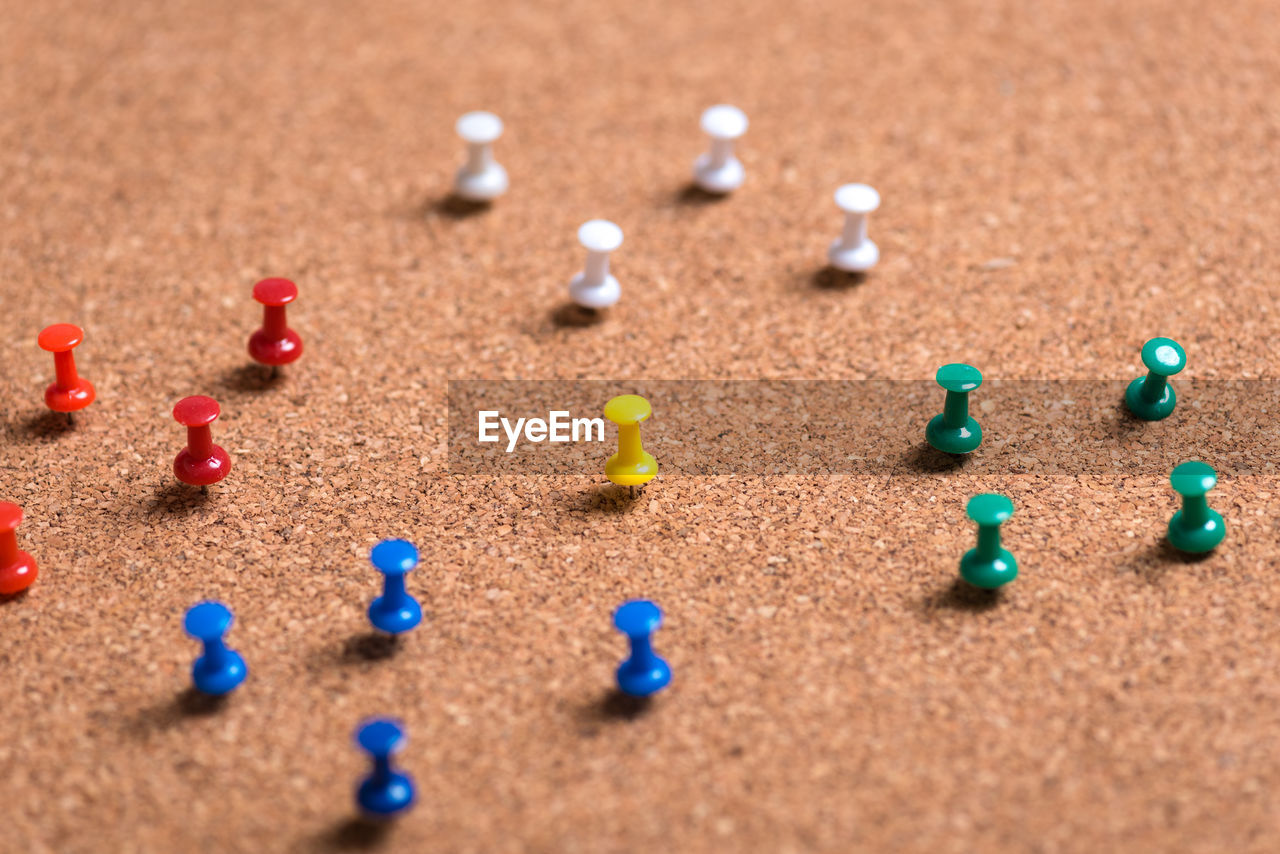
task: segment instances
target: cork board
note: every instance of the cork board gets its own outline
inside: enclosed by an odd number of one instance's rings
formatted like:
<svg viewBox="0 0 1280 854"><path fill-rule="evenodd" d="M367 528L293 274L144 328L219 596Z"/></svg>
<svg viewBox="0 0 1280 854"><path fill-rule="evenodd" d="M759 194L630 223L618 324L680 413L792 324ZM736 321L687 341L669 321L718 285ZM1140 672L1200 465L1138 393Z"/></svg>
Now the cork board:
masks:
<svg viewBox="0 0 1280 854"><path fill-rule="evenodd" d="M42 566L33 589L0 605L0 780L5 852L341 851L550 852L1275 850L1280 821L1278 490L1274 466L1276 354L1280 25L1273 4L900 2L690 3L140 3L99 5L61 0L13 9L0 29L3 187L0 497L26 508L20 540ZM449 384L465 380L567 380L607 384L752 381L909 384L884 460L846 468L684 468L673 425L699 420L658 400L647 440L671 468L633 501L605 483L600 472L451 470ZM934 369L946 361L971 361L993 382L1077 382L1089 393L1018 413L991 406L991 450L1025 460L946 467L917 455ZM354 820L352 790L367 764L349 738L358 720L374 713L403 719L419 804L381 830ZM612 671L625 650L608 614L629 596L652 597L667 613L656 643L676 672L672 687L642 714L611 700ZM1218 466L1228 541L1206 560L1184 560L1161 543L1175 505L1166 465L1185 450ZM237 617L228 640L250 663L249 681L214 708L185 693L196 645L180 632L182 611L200 598L225 600ZM388 535L415 540L425 559L408 583L428 615L397 649L371 642L363 608L378 589L366 552ZM957 586L956 561L973 540L965 499L990 489L1016 503L1004 536L1023 574L996 599ZM445 200L461 153L452 120L483 106L508 123L497 152L513 190L488 211ZM740 150L749 180L732 198L715 202L687 189L702 107L737 103L752 121ZM1183 409L1166 423L1136 426L1117 415L1115 389L1139 372L1139 346L1165 334L1187 347ZM574 230L592 216L616 220L627 234L613 264L624 298L600 323L582 325L564 308L567 280L583 263ZM176 486L168 469L184 438L169 409L195 392L223 403L215 437L234 457L232 476L205 497ZM303 293L289 315L308 350L275 384L248 365L243 343L260 320L249 289L269 274L293 277ZM869 226L883 261L861 282L824 270L825 246L841 227L830 193L850 179L874 184L885 200ZM41 410L52 367L35 334L58 320L85 327L78 363L100 396L69 431Z"/></svg>

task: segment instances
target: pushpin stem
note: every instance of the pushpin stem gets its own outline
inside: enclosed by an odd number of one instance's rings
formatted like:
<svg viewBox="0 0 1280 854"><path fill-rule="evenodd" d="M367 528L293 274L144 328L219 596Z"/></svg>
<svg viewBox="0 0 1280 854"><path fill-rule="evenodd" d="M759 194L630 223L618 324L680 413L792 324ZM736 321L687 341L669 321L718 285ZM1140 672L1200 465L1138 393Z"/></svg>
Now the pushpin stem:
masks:
<svg viewBox="0 0 1280 854"><path fill-rule="evenodd" d="M0 567L9 566L17 561L19 552L17 541L16 530L0 530Z"/></svg>
<svg viewBox="0 0 1280 854"><path fill-rule="evenodd" d="M79 385L79 377L75 364L72 350L54 352L54 359L56 378L56 384L59 389L65 390L74 388Z"/></svg>
<svg viewBox="0 0 1280 854"><path fill-rule="evenodd" d="M384 599L391 603L401 603L406 597L407 593L405 575L401 573L388 573L383 577L385 578L384 589Z"/></svg>
<svg viewBox="0 0 1280 854"><path fill-rule="evenodd" d="M644 454L641 439L640 427L638 422L618 425L618 452L617 459L619 465L624 466L635 465L643 462Z"/></svg>
<svg viewBox="0 0 1280 854"><path fill-rule="evenodd" d="M965 428L969 420L968 399L968 392L947 391L944 401L943 422L946 427L953 429Z"/></svg>
<svg viewBox="0 0 1280 854"><path fill-rule="evenodd" d="M646 634L644 635L633 635L629 636L631 651L631 658L632 662L644 665L654 657L651 635Z"/></svg>
<svg viewBox="0 0 1280 854"><path fill-rule="evenodd" d="M285 305L265 305L263 315L263 329L270 339L285 339L288 330Z"/></svg>
<svg viewBox="0 0 1280 854"><path fill-rule="evenodd" d="M205 660L208 667L212 670L219 670L223 668L228 660L228 649L220 635L216 637L203 639Z"/></svg>
<svg viewBox="0 0 1280 854"><path fill-rule="evenodd" d="M1183 497L1182 512L1181 518L1184 525L1192 527L1202 527L1210 520L1210 514L1207 495L1191 495Z"/></svg>
<svg viewBox="0 0 1280 854"><path fill-rule="evenodd" d="M722 169L733 156L733 139L712 137L708 153L708 168L713 169Z"/></svg>
<svg viewBox="0 0 1280 854"><path fill-rule="evenodd" d="M494 163L492 145L488 143L468 143L467 151L468 155L464 170L469 173L480 173L491 167Z"/></svg>
<svg viewBox="0 0 1280 854"><path fill-rule="evenodd" d="M1150 403L1154 403L1158 401L1163 397L1167 383L1167 377L1161 375L1151 371L1147 375L1141 386L1141 394L1144 400Z"/></svg>
<svg viewBox="0 0 1280 854"><path fill-rule="evenodd" d="M595 285L605 281L609 273L609 252L589 251L587 257L583 274L585 282Z"/></svg>
<svg viewBox="0 0 1280 854"><path fill-rule="evenodd" d="M860 246L867 238L867 216L861 213L853 212L847 212L842 237L842 243L847 246Z"/></svg>
<svg viewBox="0 0 1280 854"><path fill-rule="evenodd" d="M999 523L989 525L979 525L975 550L979 559L986 561L992 561L999 557L1001 549L1001 536Z"/></svg>
<svg viewBox="0 0 1280 854"><path fill-rule="evenodd" d="M207 425L188 426L188 435L187 446L191 457L200 460L207 459L214 456L211 428Z"/></svg>

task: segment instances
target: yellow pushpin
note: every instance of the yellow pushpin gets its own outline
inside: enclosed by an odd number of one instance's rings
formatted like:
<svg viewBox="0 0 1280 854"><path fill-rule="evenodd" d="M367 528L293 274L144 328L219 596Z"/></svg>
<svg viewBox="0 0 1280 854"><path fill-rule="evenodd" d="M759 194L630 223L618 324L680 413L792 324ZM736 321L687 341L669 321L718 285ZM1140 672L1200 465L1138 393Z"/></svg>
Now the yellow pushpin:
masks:
<svg viewBox="0 0 1280 854"><path fill-rule="evenodd" d="M657 460L642 448L639 424L652 414L651 406L645 398L632 394L613 397L604 407L604 416L618 426L618 452L606 461L605 469L608 479L616 484L632 487L644 484L656 477L658 470Z"/></svg>

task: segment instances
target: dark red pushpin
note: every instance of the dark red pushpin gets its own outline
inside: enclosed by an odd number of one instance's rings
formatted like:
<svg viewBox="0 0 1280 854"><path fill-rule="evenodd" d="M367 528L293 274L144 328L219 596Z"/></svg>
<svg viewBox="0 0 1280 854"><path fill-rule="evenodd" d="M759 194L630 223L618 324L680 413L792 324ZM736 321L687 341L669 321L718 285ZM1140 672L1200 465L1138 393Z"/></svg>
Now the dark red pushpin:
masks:
<svg viewBox="0 0 1280 854"><path fill-rule="evenodd" d="M69 414L89 406L97 395L92 384L78 375L72 351L84 338L83 330L72 324L60 323L45 327L38 336L38 345L43 349L54 353L56 380L46 388L45 397L47 406L54 411Z"/></svg>
<svg viewBox="0 0 1280 854"><path fill-rule="evenodd" d="M298 297L298 289L294 282L283 278L269 278L258 282L253 289L254 299L264 305L263 326L251 335L248 344L248 351L254 360L275 369L296 360L302 354L302 342L300 336L287 325L286 306Z"/></svg>
<svg viewBox="0 0 1280 854"><path fill-rule="evenodd" d="M36 580L38 573L36 562L30 554L18 548L16 531L23 519L22 507L9 502L0 502L0 595L11 595L23 591Z"/></svg>
<svg viewBox="0 0 1280 854"><path fill-rule="evenodd" d="M208 396L190 396L179 401L174 408L173 415L176 420L188 428L188 444L176 457L174 463L174 473L179 480L189 485L206 486L219 482L229 473L231 462L230 457L224 449L213 443L210 425L220 414L219 404Z"/></svg>

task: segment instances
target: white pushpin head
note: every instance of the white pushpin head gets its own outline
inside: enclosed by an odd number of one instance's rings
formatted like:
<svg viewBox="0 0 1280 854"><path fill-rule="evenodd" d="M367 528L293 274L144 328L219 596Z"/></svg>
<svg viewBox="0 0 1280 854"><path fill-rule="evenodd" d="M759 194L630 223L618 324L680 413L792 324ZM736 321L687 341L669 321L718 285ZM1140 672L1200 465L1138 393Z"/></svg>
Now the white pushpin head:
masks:
<svg viewBox="0 0 1280 854"><path fill-rule="evenodd" d="M572 300L580 306L592 309L607 308L617 303L620 298L620 286L617 279L608 272L609 254L623 244L623 233L620 227L612 222L604 220L592 220L583 224L578 231L579 241L588 253L585 269L571 280L569 287Z"/></svg>
<svg viewBox="0 0 1280 854"><path fill-rule="evenodd" d="M866 184L846 184L837 189L835 196L836 205L846 214L845 226L841 236L832 242L828 251L828 259L832 266L845 272L864 272L873 268L880 258L877 245L866 236L868 215L880 207L880 197L876 190Z"/></svg>
<svg viewBox="0 0 1280 854"><path fill-rule="evenodd" d="M708 193L725 194L741 186L745 176L743 165L733 154L733 143L747 131L748 119L744 112L736 107L728 105L716 105L705 110L701 117L701 128L711 139L711 146L707 152L698 157L694 165L694 180L699 187Z"/></svg>
<svg viewBox="0 0 1280 854"><path fill-rule="evenodd" d="M499 117L486 111L475 111L464 114L457 121L455 127L458 134L468 145L468 160L455 174L454 195L469 201L484 202L492 201L505 193L509 185L508 177L504 168L493 159L492 145L503 134L503 123Z"/></svg>

